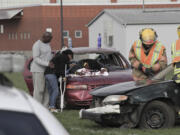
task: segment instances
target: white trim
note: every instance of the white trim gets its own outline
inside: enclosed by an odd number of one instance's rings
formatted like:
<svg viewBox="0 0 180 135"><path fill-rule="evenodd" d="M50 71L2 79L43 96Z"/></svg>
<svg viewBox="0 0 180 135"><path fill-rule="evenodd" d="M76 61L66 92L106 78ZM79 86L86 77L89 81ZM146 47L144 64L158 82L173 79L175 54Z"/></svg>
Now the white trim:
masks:
<svg viewBox="0 0 180 135"><path fill-rule="evenodd" d="M14 6L2 7L0 5L0 10L8 9L21 8L30 7L43 6L42 4L32 4L22 5L22 4L18 6Z"/></svg>
<svg viewBox="0 0 180 135"><path fill-rule="evenodd" d="M82 38L82 30L75 30L75 38ZM76 32L80 32L80 36L78 36L77 37Z"/></svg>
<svg viewBox="0 0 180 135"><path fill-rule="evenodd" d="M119 5L123 6L128 5L143 5L143 3L144 2L126 2L112 3L108 2L110 3L63 3L63 6L83 6L87 5L91 6L96 5L101 5L99 6L107 5L111 6L112 5ZM60 3L47 3L45 4L29 4L25 5L13 6L4 7L0 7L0 10L8 9L19 8L32 7L36 6L34 7L39 6L60 6ZM175 5L180 4L180 1L174 2L168 1L170 2L145 2L144 4L147 5L165 5L163 4Z"/></svg>
<svg viewBox="0 0 180 135"><path fill-rule="evenodd" d="M110 3L75 3L77 2L71 3L65 3L64 1L63 6L77 6L90 5L88 6L95 5L103 5L101 6L106 5L122 5L120 6L125 5L143 5L143 3L144 2L124 2L112 3L108 2ZM160 2L145 2L144 4L147 5L162 5L166 4L173 5L180 4L180 1L174 2L168 1L170 2L162 2L158 1ZM42 4L42 6L60 6L60 3L45 3L47 4Z"/></svg>

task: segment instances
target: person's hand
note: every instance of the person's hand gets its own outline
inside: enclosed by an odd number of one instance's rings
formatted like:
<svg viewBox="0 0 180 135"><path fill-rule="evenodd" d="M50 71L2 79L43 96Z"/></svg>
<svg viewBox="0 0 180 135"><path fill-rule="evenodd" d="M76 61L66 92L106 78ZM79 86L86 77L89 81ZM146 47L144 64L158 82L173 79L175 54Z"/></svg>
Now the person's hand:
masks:
<svg viewBox="0 0 180 135"><path fill-rule="evenodd" d="M54 68L54 64L51 62L50 61L48 66L51 68Z"/></svg>
<svg viewBox="0 0 180 135"><path fill-rule="evenodd" d="M144 74L148 76L153 76L154 74L154 70L153 72L152 68L145 68Z"/></svg>
<svg viewBox="0 0 180 135"><path fill-rule="evenodd" d="M77 64L73 63L69 65L70 67L71 68Z"/></svg>
<svg viewBox="0 0 180 135"><path fill-rule="evenodd" d="M66 76L65 78L64 76L63 81L66 82L67 80Z"/></svg>
<svg viewBox="0 0 180 135"><path fill-rule="evenodd" d="M134 60L133 67L137 69L138 69L140 62L136 60L135 62Z"/></svg>

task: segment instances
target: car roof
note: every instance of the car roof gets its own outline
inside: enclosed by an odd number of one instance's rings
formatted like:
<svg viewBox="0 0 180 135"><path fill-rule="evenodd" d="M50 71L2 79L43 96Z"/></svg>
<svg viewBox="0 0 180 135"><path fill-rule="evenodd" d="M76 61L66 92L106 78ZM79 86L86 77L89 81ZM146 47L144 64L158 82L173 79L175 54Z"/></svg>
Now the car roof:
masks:
<svg viewBox="0 0 180 135"><path fill-rule="evenodd" d="M14 111L27 112L32 113L32 109L29 105L29 103L28 103L26 98L25 98L24 94L23 94L14 87L9 87L0 85L0 110L7 110Z"/></svg>
<svg viewBox="0 0 180 135"><path fill-rule="evenodd" d="M72 50L74 54L78 54L89 53L108 53L106 54L113 53L118 53L120 52L116 50L111 48L97 48L83 47L79 47L75 48L71 48L71 50Z"/></svg>

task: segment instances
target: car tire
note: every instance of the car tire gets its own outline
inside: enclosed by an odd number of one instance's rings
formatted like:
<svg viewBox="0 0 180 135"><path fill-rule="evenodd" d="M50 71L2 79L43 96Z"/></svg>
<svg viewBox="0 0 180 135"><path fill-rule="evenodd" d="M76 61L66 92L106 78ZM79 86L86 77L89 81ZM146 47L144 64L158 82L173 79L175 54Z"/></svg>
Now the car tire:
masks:
<svg viewBox="0 0 180 135"><path fill-rule="evenodd" d="M153 101L149 103L144 109L141 116L142 116L139 124L140 128L153 129L164 128L168 128L172 127L175 123L175 112L167 103L160 101Z"/></svg>

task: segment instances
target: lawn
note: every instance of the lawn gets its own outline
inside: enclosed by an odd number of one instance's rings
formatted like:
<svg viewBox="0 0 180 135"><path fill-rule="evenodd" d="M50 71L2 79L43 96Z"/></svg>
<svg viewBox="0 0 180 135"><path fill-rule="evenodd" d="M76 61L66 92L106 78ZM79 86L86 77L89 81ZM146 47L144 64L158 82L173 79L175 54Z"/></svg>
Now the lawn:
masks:
<svg viewBox="0 0 180 135"><path fill-rule="evenodd" d="M62 113L54 114L56 117L64 126L71 135L179 135L180 133L180 127L179 125L174 127L174 128L169 129L153 130L132 129L126 129L114 128L102 127L95 123L91 121L87 120L80 120L78 116L79 110L64 110ZM13 82L16 87L24 90L28 92L27 88L23 79L23 77L21 73L5 73L6 76Z"/></svg>

